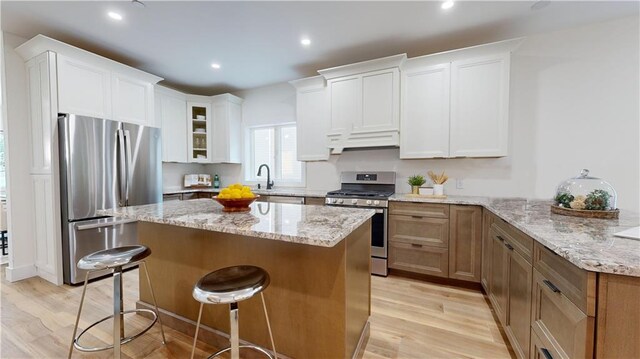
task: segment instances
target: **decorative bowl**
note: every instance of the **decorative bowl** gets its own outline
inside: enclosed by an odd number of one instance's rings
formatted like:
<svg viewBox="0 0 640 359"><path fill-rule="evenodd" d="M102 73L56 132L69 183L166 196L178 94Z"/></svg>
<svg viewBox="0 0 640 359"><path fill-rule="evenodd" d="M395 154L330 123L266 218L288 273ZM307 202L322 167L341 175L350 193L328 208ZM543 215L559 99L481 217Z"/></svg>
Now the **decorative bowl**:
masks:
<svg viewBox="0 0 640 359"><path fill-rule="evenodd" d="M218 196L214 196L213 199L214 199L223 206L223 212L245 212L250 211L250 204L254 202L258 198L261 196L257 195L252 198L238 198L234 199L218 198Z"/></svg>

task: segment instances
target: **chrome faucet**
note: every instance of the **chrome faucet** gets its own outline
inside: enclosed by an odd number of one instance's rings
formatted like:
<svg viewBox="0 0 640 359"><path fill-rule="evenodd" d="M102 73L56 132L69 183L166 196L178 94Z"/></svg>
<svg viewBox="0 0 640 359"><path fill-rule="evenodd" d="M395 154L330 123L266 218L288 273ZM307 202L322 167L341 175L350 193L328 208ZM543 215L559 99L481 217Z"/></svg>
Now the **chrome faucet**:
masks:
<svg viewBox="0 0 640 359"><path fill-rule="evenodd" d="M261 176L261 173L262 167L266 167L267 173L267 185L266 189L269 190L273 188L274 183L275 182L271 181L270 174L270 169L268 165L266 164L261 164L258 169L257 176Z"/></svg>

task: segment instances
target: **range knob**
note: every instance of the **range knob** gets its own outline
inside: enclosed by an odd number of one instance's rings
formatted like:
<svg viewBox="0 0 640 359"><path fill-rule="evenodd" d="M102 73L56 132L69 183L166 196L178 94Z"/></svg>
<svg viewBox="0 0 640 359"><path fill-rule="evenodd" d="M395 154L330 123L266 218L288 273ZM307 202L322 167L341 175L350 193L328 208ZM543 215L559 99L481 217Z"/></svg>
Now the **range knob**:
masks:
<svg viewBox="0 0 640 359"><path fill-rule="evenodd" d="M332 202L333 201L329 198L326 198L325 201L327 204L331 204Z"/></svg>
<svg viewBox="0 0 640 359"><path fill-rule="evenodd" d="M345 201L342 199L338 199L337 202L339 204L341 204Z"/></svg>
<svg viewBox="0 0 640 359"><path fill-rule="evenodd" d="M366 203L367 205L371 205L372 203L372 201L371 200L367 200Z"/></svg>
<svg viewBox="0 0 640 359"><path fill-rule="evenodd" d="M380 201L379 200L375 200L374 203L374 205L379 205L380 203Z"/></svg>
<svg viewBox="0 0 640 359"><path fill-rule="evenodd" d="M356 199L352 199L351 202L353 204L357 204L358 202L358 200Z"/></svg>

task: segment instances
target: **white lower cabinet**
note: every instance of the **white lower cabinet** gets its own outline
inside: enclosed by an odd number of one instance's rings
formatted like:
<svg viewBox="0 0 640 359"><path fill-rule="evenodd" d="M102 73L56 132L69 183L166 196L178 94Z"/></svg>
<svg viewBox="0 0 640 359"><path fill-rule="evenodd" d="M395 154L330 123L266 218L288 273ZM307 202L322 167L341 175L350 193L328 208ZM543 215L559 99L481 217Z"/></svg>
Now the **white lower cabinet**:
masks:
<svg viewBox="0 0 640 359"><path fill-rule="evenodd" d="M449 157L449 120L450 108L449 104L450 84L450 63L436 65L404 70L402 76L402 105L400 135L400 159Z"/></svg>
<svg viewBox="0 0 640 359"><path fill-rule="evenodd" d="M450 134L450 157L498 157L507 155L510 56L508 52L483 57L465 60L455 61L451 64L451 111Z"/></svg>
<svg viewBox="0 0 640 359"><path fill-rule="evenodd" d="M326 135L329 127L329 118L326 104L327 100L326 82L322 76L318 76L289 82L296 88L296 116L297 138L297 161L322 161L329 159L329 148L327 145Z"/></svg>

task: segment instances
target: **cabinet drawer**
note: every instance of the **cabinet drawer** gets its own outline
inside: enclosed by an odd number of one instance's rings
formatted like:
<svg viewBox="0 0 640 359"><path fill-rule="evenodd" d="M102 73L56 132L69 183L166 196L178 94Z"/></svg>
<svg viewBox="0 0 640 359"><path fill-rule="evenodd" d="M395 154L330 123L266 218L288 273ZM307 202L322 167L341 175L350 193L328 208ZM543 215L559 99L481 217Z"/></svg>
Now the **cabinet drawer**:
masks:
<svg viewBox="0 0 640 359"><path fill-rule="evenodd" d="M417 217L397 215L389 215L389 239L395 242L399 242L429 246L448 248L449 238L449 224L447 219Z"/></svg>
<svg viewBox="0 0 640 359"><path fill-rule="evenodd" d="M389 214L415 216L419 217L442 218L449 218L449 205L439 204L405 202L391 202L389 205Z"/></svg>
<svg viewBox="0 0 640 359"><path fill-rule="evenodd" d="M321 206L325 205L325 198L323 197L318 198L316 197L305 197L305 204L310 205L317 205Z"/></svg>
<svg viewBox="0 0 640 359"><path fill-rule="evenodd" d="M443 277L448 277L448 250L444 248L424 246L417 244L389 241L389 268L403 270L411 272Z"/></svg>
<svg viewBox="0 0 640 359"><path fill-rule="evenodd" d="M492 227L496 229L500 237L508 241L514 248L527 262L532 263L533 239L510 225L503 220L497 217L494 217Z"/></svg>
<svg viewBox="0 0 640 359"><path fill-rule="evenodd" d="M583 312L558 289L549 284L547 279L541 273L534 269L533 296L534 301L531 320L533 328L541 338L546 338L557 349L560 358L591 358L593 354L594 328L594 318L588 316Z"/></svg>
<svg viewBox="0 0 640 359"><path fill-rule="evenodd" d="M549 281L555 286L574 304L584 313L590 316L595 316L596 286L596 277L595 273L582 270L571 263L540 244L536 243L534 249L534 267Z"/></svg>
<svg viewBox="0 0 640 359"><path fill-rule="evenodd" d="M544 336L540 337L535 330L532 329L531 336L530 358L535 359L561 359L566 358L556 351L552 344L546 340L543 340Z"/></svg>

